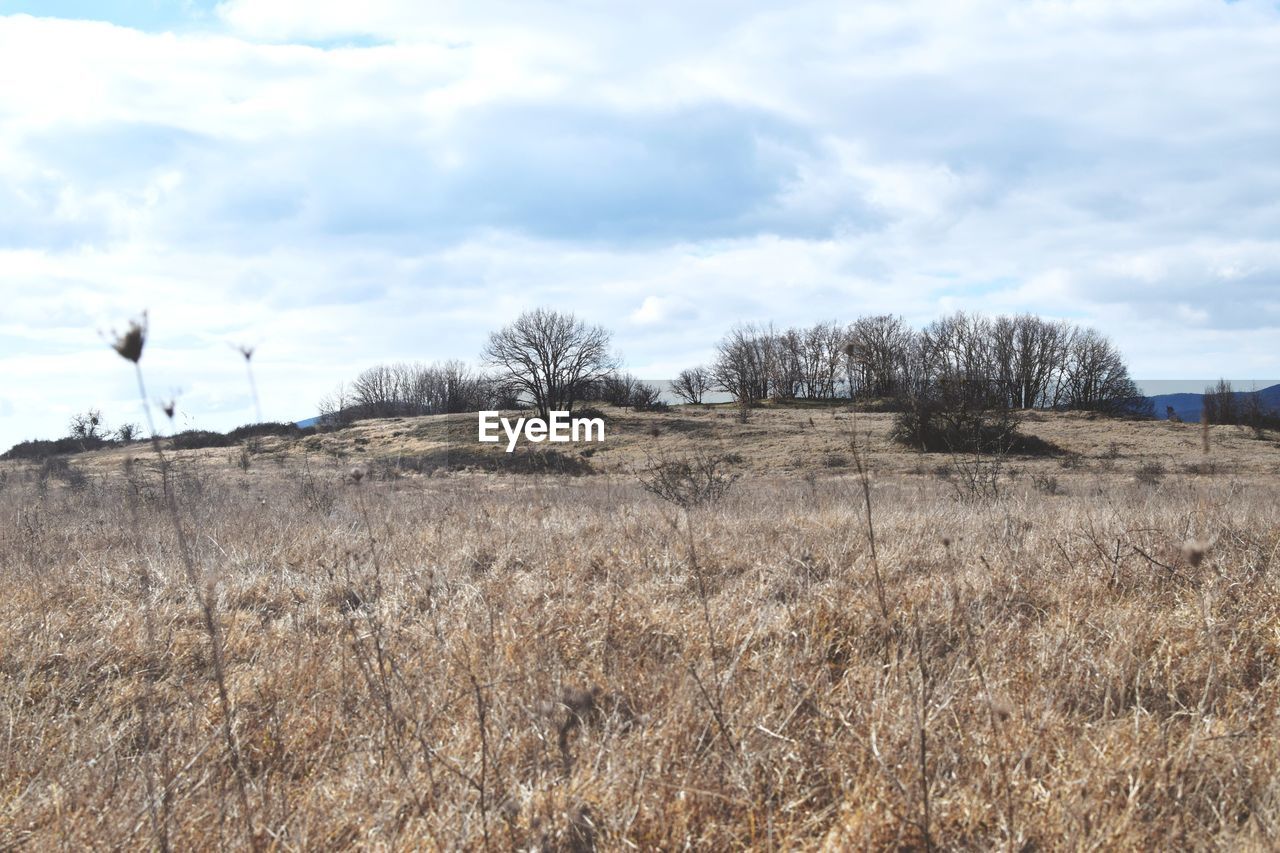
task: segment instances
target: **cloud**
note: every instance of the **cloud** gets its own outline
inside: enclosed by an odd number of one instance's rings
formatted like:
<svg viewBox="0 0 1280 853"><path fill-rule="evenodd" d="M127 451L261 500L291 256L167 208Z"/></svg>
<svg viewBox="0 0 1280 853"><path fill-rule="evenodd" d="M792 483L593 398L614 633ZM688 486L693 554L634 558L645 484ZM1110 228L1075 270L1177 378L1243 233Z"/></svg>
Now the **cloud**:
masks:
<svg viewBox="0 0 1280 853"><path fill-rule="evenodd" d="M643 301L629 316L630 322L641 327L651 327L686 320L696 315L696 309L686 299L675 297L659 297L650 295L644 297Z"/></svg>
<svg viewBox="0 0 1280 853"><path fill-rule="evenodd" d="M326 388L375 360L475 355L486 331L533 304L567 308L612 327L633 371L656 377L710 357L717 337L736 320L800 323L892 310L919 324L943 310L1034 311L1091 322L1116 337L1138 375L1280 373L1273 337L1280 317L1280 11L1270 2L1064 0L870 3L652 2L627 13L587 0L419 3L412 0L227 0L144 19L104 5L97 21L0 15L0 296L0 363L12 377L0 443L62 430L69 410L96 405L136 420L129 375L110 359L98 332L149 306L157 338L147 360L158 391L179 386L192 415L224 427L252 416L241 370L227 341L260 343L259 380L268 417L305 417ZM70 6L21 7L64 16Z"/></svg>

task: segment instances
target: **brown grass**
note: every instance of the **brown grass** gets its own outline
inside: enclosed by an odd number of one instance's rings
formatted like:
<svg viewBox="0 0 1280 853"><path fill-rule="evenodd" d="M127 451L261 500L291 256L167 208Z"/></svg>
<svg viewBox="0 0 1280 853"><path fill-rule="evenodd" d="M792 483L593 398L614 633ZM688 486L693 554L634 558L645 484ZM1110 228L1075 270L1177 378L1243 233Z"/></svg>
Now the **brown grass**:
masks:
<svg viewBox="0 0 1280 853"><path fill-rule="evenodd" d="M1273 487L1277 448L1217 427L1208 474L1196 425L1120 424L1049 415L1027 426L1081 458L1013 460L997 501L958 501L936 464L886 443L887 416L858 416L870 449L853 456L842 412L758 411L745 426L713 412L639 416L589 459L597 475L440 473L350 478L349 467L427 448L425 438L388 435L417 422L367 424L321 439L368 448L346 456L271 444L246 472L222 450L175 455L171 476L198 572L212 579L230 702L258 845L276 849L403 848L878 848L1275 847L1280 829L1280 498ZM85 482L39 481L37 469L9 465L0 504L0 848L237 847L247 843L200 595L187 580L155 466L143 458L125 472L118 451L73 460ZM708 435L740 452L743 478L725 500L685 515L644 492L626 470L656 447L678 452L705 421ZM871 556L863 486L855 472L823 464L835 452L866 462L883 608ZM1157 485L1134 479L1141 465L1158 460L1168 471ZM1050 495L1027 472L1051 472L1063 485Z"/></svg>
<svg viewBox="0 0 1280 853"><path fill-rule="evenodd" d="M537 446L534 451L562 454L575 464L567 474L587 468L598 473L630 476L649 467L655 454L699 451L741 455L742 471L763 475L855 472L848 438L855 421L868 462L882 476L917 473L922 464L931 468L947 461L944 455L908 452L891 440L892 413L849 413L844 407L766 407L746 424L738 423L735 410L724 406L679 406L669 413L641 413L603 405L608 418L605 444ZM1269 433L1260 441L1250 430L1229 426L1210 426L1211 454L1203 453L1200 424L1114 421L1079 413L1030 413L1021 431L1077 455L1084 464L1075 472L1090 480L1102 468L1132 477L1144 463L1158 463L1190 473L1256 475L1280 473L1280 434ZM296 441L273 437L258 438L250 463L257 473L272 476L281 466L311 463L363 463L409 475L449 468L485 473L512 466L504 445L477 445L475 414L360 421L345 429ZM240 448L218 448L183 452L186 463L221 470L239 461ZM79 466L104 473L117 469L132 449L107 450L79 456ZM1063 457L1027 457L1016 464L1026 472L1043 471L1062 475ZM516 465L515 469L541 471L553 465Z"/></svg>

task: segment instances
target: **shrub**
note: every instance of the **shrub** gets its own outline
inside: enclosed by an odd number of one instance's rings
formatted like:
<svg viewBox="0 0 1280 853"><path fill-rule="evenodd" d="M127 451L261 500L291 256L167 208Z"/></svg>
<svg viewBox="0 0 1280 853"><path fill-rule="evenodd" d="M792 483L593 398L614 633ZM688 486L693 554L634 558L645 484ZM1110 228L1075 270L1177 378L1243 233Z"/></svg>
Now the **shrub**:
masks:
<svg viewBox="0 0 1280 853"><path fill-rule="evenodd" d="M646 491L686 509L718 501L726 495L740 476L726 470L729 464L725 456L699 452L690 456L679 458L670 458L651 462L648 468L639 474L640 483Z"/></svg>
<svg viewBox="0 0 1280 853"><path fill-rule="evenodd" d="M331 512L337 501L336 484L330 479L323 479L315 475L308 466L302 473L298 480L298 488L299 498L308 511L321 515L327 515Z"/></svg>
<svg viewBox="0 0 1280 853"><path fill-rule="evenodd" d="M1138 482L1147 485L1154 486L1159 485L1168 472L1162 463L1156 462L1147 462L1140 466L1135 473L1135 477Z"/></svg>
<svg viewBox="0 0 1280 853"><path fill-rule="evenodd" d="M73 467L65 456L54 456L45 459L38 473L38 482L41 487L45 487L50 479L56 479L65 483L74 490L82 489L87 483L87 477L80 469Z"/></svg>
<svg viewBox="0 0 1280 853"><path fill-rule="evenodd" d="M969 409L962 406L951 406L939 398L923 398L895 415L892 430L893 439L904 445L927 452L1005 452L1011 450L1016 442L1019 422L1016 413L1008 409Z"/></svg>
<svg viewBox="0 0 1280 853"><path fill-rule="evenodd" d="M620 407L625 407L631 404L638 381L634 376L628 373L615 373L604 377L600 382L599 393L602 400L606 403Z"/></svg>
<svg viewBox="0 0 1280 853"><path fill-rule="evenodd" d="M955 454L947 467L948 473L943 477L951 484L955 498L962 503L982 503L998 501L1002 494L1001 477L1005 470L1005 458L1003 454L993 454L985 457L979 454L967 455Z"/></svg>
<svg viewBox="0 0 1280 853"><path fill-rule="evenodd" d="M244 441L267 436L278 436L296 438L312 435L319 431L315 427L300 428L294 423L264 422L262 423L243 425L224 434L216 431L192 429L181 432L173 436L171 443L172 449L179 450L232 447ZM258 448L254 445L251 449L256 453Z"/></svg>
<svg viewBox="0 0 1280 853"><path fill-rule="evenodd" d="M69 437L83 442L88 441L100 441L107 438L109 433L103 420L101 412L93 408L83 413L75 415L70 421L69 430Z"/></svg>
<svg viewBox="0 0 1280 853"><path fill-rule="evenodd" d="M174 450L189 450L207 448L217 448L228 447L235 443L224 434L213 431L193 429L177 433L171 440L171 445Z"/></svg>
<svg viewBox="0 0 1280 853"><path fill-rule="evenodd" d="M523 447L512 453L495 452L468 445L435 450L425 454L397 458L394 467L400 471L409 471L429 475L439 471L475 470L516 474L558 474L577 476L591 474L594 470L587 459L551 448L538 449Z"/></svg>
<svg viewBox="0 0 1280 853"><path fill-rule="evenodd" d="M54 440L31 440L18 443L0 456L0 460L23 460L38 461L54 456L95 450L115 446L115 442L100 438L84 439L69 436Z"/></svg>
<svg viewBox="0 0 1280 853"><path fill-rule="evenodd" d="M630 398L630 407L636 411L669 411L669 406L661 400L661 391L655 386L638 381L633 388Z"/></svg>
<svg viewBox="0 0 1280 853"><path fill-rule="evenodd" d="M1036 490L1047 495L1058 495L1063 493L1057 476L1038 472L1032 474L1031 479L1033 485Z"/></svg>
<svg viewBox="0 0 1280 853"><path fill-rule="evenodd" d="M259 423L243 425L232 430L225 435L230 443L235 443L247 438L257 438L271 436L295 438L311 434L316 431L314 427L302 428L293 423L271 422L263 422Z"/></svg>
<svg viewBox="0 0 1280 853"><path fill-rule="evenodd" d="M577 417L593 419L598 418L607 422L610 416L602 410L596 407L588 405L576 406L572 414Z"/></svg>

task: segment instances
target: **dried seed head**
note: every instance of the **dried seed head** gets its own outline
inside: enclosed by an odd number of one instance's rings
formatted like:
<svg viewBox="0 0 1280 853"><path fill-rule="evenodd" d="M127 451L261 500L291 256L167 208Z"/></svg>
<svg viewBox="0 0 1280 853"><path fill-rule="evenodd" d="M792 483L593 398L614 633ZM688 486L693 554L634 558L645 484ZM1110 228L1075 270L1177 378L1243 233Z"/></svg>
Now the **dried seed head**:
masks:
<svg viewBox="0 0 1280 853"><path fill-rule="evenodd" d="M1209 543L1201 540L1193 539L1189 539L1182 545L1182 553L1184 558L1189 565L1193 567L1197 566L1202 562L1208 551L1209 547Z"/></svg>
<svg viewBox="0 0 1280 853"><path fill-rule="evenodd" d="M255 351L254 347L242 344L235 348L242 354L246 362L250 361Z"/></svg>
<svg viewBox="0 0 1280 853"><path fill-rule="evenodd" d="M352 482L357 485L361 483L367 472L362 466L357 465L350 468L349 475Z"/></svg>
<svg viewBox="0 0 1280 853"><path fill-rule="evenodd" d="M117 335L113 347L120 356L134 363L138 363L142 354L145 342L147 330L147 317L145 311L139 320L132 320L128 329L123 335Z"/></svg>
<svg viewBox="0 0 1280 853"><path fill-rule="evenodd" d="M162 401L161 406L162 410L168 419L172 421L174 417L176 409L176 399L171 398L166 401Z"/></svg>

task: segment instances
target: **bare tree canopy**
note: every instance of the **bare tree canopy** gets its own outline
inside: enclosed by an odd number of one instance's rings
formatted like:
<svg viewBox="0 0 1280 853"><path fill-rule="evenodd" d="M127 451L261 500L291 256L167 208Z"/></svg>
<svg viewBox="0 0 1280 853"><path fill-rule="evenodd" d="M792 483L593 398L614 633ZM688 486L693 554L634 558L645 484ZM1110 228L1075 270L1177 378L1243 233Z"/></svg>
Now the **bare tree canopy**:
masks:
<svg viewBox="0 0 1280 853"><path fill-rule="evenodd" d="M844 328L832 322L778 331L771 325L737 325L718 343L716 360L708 370L711 387L727 392L747 407L762 399L876 399L893 406L911 405L926 395L941 396L966 410L1015 409L1076 409L1128 416L1148 416L1148 408L1129 376L1122 357L1113 344L1095 330L1031 315L989 317L959 312L937 319L918 331L893 314L862 317ZM691 402L699 397L681 379L674 384L677 395Z"/></svg>
<svg viewBox="0 0 1280 853"><path fill-rule="evenodd" d="M91 409L85 412L73 416L69 425L69 435L78 440L94 441L105 438L106 432L101 412L95 409Z"/></svg>
<svg viewBox="0 0 1280 853"><path fill-rule="evenodd" d="M772 326L761 328L747 323L735 327L718 345L718 356L711 370L716 387L732 395L737 402L750 403L767 398L778 376L777 359L776 332Z"/></svg>
<svg viewBox="0 0 1280 853"><path fill-rule="evenodd" d="M1083 410L1123 416L1150 417L1150 403L1140 395L1116 346L1094 329L1028 315L989 317L957 311L915 330L893 314L862 317L846 326L831 321L780 330L771 324L738 324L719 343L713 363L682 371L672 384L674 395L689 403L700 403L709 390L726 391L746 411L760 400L873 400L880 406L917 409L924 399L963 412L1036 409ZM588 325L572 314L541 308L524 313L511 324L490 335L481 355L492 372L478 374L462 362L383 364L366 369L349 384L339 386L319 404L323 422L332 426L358 418L424 415L533 405L543 417L591 399L647 410L661 405L660 394L619 368L607 329ZM1219 417L1240 418L1226 401Z"/></svg>
<svg viewBox="0 0 1280 853"><path fill-rule="evenodd" d="M1127 367L1120 352L1109 339L1092 329L1084 329L1075 335L1070 346L1065 371L1066 396L1061 405L1069 409L1098 411L1109 415L1149 415L1150 401L1143 398L1128 373Z"/></svg>
<svg viewBox="0 0 1280 853"><path fill-rule="evenodd" d="M432 364L410 363L381 364L365 369L349 385L341 384L319 402L319 411L325 425L335 426L363 418L413 416L472 411L489 407L501 394L490 377L479 374L461 361L451 360Z"/></svg>
<svg viewBox="0 0 1280 853"><path fill-rule="evenodd" d="M844 352L848 359L848 376L853 394L870 397L893 397L903 392L904 372L914 333L905 324L901 317L890 315L879 315L860 318L846 329Z"/></svg>
<svg viewBox="0 0 1280 853"><path fill-rule="evenodd" d="M639 380L629 372L615 372L605 376L598 383L592 383L595 387L589 390L608 404L624 407L629 406ZM580 394L584 399L588 397L588 392L584 389Z"/></svg>
<svg viewBox="0 0 1280 853"><path fill-rule="evenodd" d="M713 380L711 374L705 367L699 366L693 368L682 370L672 385L672 391L680 399L691 404L701 404L704 396L713 386Z"/></svg>
<svg viewBox="0 0 1280 853"><path fill-rule="evenodd" d="M603 327L587 325L572 314L540 308L524 313L509 325L491 334L482 354L484 361L498 372L497 380L506 383L532 402L542 417L548 417L551 410L569 410L581 398L586 386L597 381L617 367L617 360L610 350L611 336Z"/></svg>

